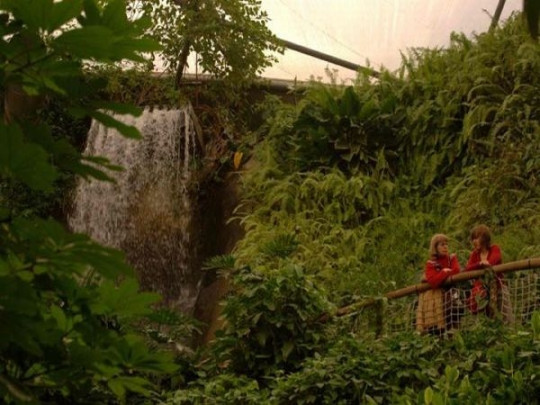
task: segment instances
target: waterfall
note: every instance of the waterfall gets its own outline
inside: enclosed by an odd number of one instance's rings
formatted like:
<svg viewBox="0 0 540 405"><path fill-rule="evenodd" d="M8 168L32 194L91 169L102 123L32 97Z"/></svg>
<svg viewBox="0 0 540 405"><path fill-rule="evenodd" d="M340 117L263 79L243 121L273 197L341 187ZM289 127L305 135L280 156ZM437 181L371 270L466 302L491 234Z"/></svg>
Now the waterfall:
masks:
<svg viewBox="0 0 540 405"><path fill-rule="evenodd" d="M83 232L102 244L120 249L125 252L128 262L135 268L142 288L161 293L167 305L178 308L187 313L192 311L197 297L200 275L194 269L196 244L193 236L194 216L190 193L192 170L196 150L195 133L191 117L192 109L188 106L179 110L155 110L145 109L140 117L126 116L114 116L120 122L137 127L142 135L142 140L127 139L114 130L94 121L90 128L85 155L106 157L114 164L121 166L125 169L119 172L107 171L109 175L115 179L115 183L81 179L76 190L73 213L68 220L72 229L77 232Z"/></svg>

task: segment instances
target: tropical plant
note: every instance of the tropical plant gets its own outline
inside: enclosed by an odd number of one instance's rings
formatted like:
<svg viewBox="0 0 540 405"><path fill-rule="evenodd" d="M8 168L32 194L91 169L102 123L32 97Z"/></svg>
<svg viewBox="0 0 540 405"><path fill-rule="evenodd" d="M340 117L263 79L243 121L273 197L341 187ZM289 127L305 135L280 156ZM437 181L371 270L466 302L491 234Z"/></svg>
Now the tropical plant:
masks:
<svg viewBox="0 0 540 405"><path fill-rule="evenodd" d="M378 176L369 176L361 174L348 178L340 171L297 173L285 177L277 176L278 172L257 170L245 180L244 203L237 210L247 234L237 245L236 257L241 264L263 263L268 264L277 262L276 255L268 257L268 250L287 252L287 257L301 266L328 290L337 299L345 290L348 294L361 293L356 289L371 277L368 273L361 274L362 261L371 242L362 225L385 213L388 209L387 202L394 191L394 184L385 178L384 171ZM382 281L377 275L373 280Z"/></svg>
<svg viewBox="0 0 540 405"><path fill-rule="evenodd" d="M201 379L193 383L186 389L173 393L167 403L174 404L205 403L226 403L226 399L239 403L251 404L260 403L270 404L291 403L299 404L354 403L378 404L385 403L410 404L482 404L505 403L515 404L535 402L540 389L537 379L540 314L536 311L530 325L523 330L512 332L496 322L488 321L477 328L457 335L452 339L434 339L430 337L402 333L375 340L365 340L355 336L341 336L312 357L306 358L297 372L266 376L264 389L256 380L242 374L224 372L207 377L201 373Z"/></svg>
<svg viewBox="0 0 540 405"><path fill-rule="evenodd" d="M212 349L217 362L230 372L248 375L264 383L263 377L278 372L289 372L298 369L302 361L324 346L325 342L322 323L318 322L318 317L329 308L325 296L304 273L300 267L285 262L280 268L273 272L252 271L248 268L239 269L234 276L232 289L235 293L228 298L223 309L223 315L227 321L224 330L218 333Z"/></svg>
<svg viewBox="0 0 540 405"><path fill-rule="evenodd" d="M289 171L303 171L337 166L344 171L352 171L359 168L368 172L381 163L381 159L392 159L397 140L392 120L387 119L393 114L396 98L392 92L373 92L369 86L366 92L358 92L352 87L342 88L336 85L332 86L316 84L306 89L304 97L297 107L294 116L284 122L289 122L290 128L280 133L272 132L275 147L284 153L277 155L280 162L284 163ZM273 119L279 125L281 119L277 117Z"/></svg>
<svg viewBox="0 0 540 405"><path fill-rule="evenodd" d="M84 235L72 235L54 220L37 218L36 211L21 210L4 192L0 199L0 321L3 331L0 337L0 397L3 403L44 402L64 403L103 402L125 398L127 391L148 395L154 387L145 374L170 372L177 369L168 355L149 351L142 339L129 325L151 311L149 307L160 299L155 293L138 293L138 284L120 252L97 245ZM11 187L28 190L29 197L52 192L59 177L68 173L108 180L104 168L116 169L105 158L85 157L61 134L52 132L57 128L34 112L53 100L76 117L91 117L117 129L126 136L139 137L138 130L122 124L103 110L137 114L136 108L99 100L99 90L104 83L84 78L85 66L124 60L143 61L142 53L160 49L155 42L140 36L149 21L143 19L128 21L123 0L110 0L100 6L96 0L2 0L0 4L0 91L3 116L0 126L0 182Z"/></svg>
<svg viewBox="0 0 540 405"><path fill-rule="evenodd" d="M184 1L176 0L161 1L157 0L146 1L132 0L130 4L135 13L143 13L153 19L153 25L148 32L164 46L163 58L169 68L176 73L178 85L189 56L194 51L197 55L196 65L201 67L203 72L208 73L220 78L225 78L232 83L240 83L246 79L253 79L275 59L270 54L264 52L278 50L277 41L266 26L268 17L261 7L260 2L253 0L188 0Z"/></svg>
<svg viewBox="0 0 540 405"><path fill-rule="evenodd" d="M269 403L269 392L261 388L256 380L242 375L228 374L223 373L209 380L198 380L185 389L179 390L171 394L170 398L166 403L171 405L192 404L217 404L222 405L233 404L252 405Z"/></svg>
<svg viewBox="0 0 540 405"><path fill-rule="evenodd" d="M274 98L266 102L268 121L259 131L252 169L243 175L243 202L235 213L246 229L246 237L236 245L234 264L245 268L237 274L223 311L226 328L216 343L214 355L198 368L199 378L171 399L171 403L207 402L217 392L244 403L394 403L413 404L534 402L538 394L538 335L540 316L536 311L529 324L518 331L489 318L449 339L393 332L380 327L385 301L379 294L418 280L428 253L427 245L432 234L442 232L451 235L452 249L463 259L468 250L467 235L470 226L481 221L491 225L508 261L539 252L538 213L538 141L539 47L528 38L522 19L514 15L504 26L471 38L454 33L447 49L409 51L399 72L383 74L377 82L361 76L354 88L313 86L296 105L282 105ZM361 314L375 318L379 339L374 339L362 322L352 316L322 325L296 322L310 316L327 306L327 300L341 306L361 297L369 296L373 306ZM298 290L307 296L304 273L325 291L321 307L295 295ZM221 259L212 263L218 267L231 262ZM301 349L284 357L291 347ZM372 112L359 118L360 109ZM302 268L302 278L294 273Z"/></svg>
<svg viewBox="0 0 540 405"><path fill-rule="evenodd" d="M285 400L298 404L363 402L372 404L389 402L396 403L440 404L450 403L524 403L534 399L540 387L529 378L537 371L535 349L539 345L536 336L540 315L537 311L530 329L516 334L508 333L494 323L472 330L447 341L403 334L373 342L366 342L356 339L342 339L324 355L310 359L304 363L303 371L277 379L272 398L278 403Z"/></svg>

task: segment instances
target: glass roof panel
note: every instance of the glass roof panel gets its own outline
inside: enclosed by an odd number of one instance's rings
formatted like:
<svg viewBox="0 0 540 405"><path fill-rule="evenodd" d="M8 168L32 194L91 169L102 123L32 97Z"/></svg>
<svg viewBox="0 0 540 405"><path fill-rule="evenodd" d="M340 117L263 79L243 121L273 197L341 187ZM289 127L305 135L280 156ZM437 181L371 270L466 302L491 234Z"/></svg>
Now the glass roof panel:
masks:
<svg viewBox="0 0 540 405"><path fill-rule="evenodd" d="M487 31L499 0L303 0L262 0L262 8L267 11L270 19L269 27L278 37L309 48L364 66L368 61L373 68L378 69L382 65L391 70L398 68L401 60L400 51L412 47L440 47L448 45L451 31L463 32L467 35ZM340 80L354 79L355 72L303 54L287 49L284 55L278 55L280 61L264 72L263 77L293 80L308 80L311 76L326 79L325 68L336 70ZM506 0L501 19L503 20L513 12L522 8L522 0Z"/></svg>

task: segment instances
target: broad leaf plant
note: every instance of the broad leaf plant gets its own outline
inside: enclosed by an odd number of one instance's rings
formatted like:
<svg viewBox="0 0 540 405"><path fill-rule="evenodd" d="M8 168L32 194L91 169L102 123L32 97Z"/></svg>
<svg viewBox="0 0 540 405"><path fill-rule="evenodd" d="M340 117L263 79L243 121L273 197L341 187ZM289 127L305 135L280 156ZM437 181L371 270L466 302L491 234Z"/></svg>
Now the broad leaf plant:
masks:
<svg viewBox="0 0 540 405"><path fill-rule="evenodd" d="M0 403L101 403L125 399L129 392L148 395L154 387L147 375L173 371L175 366L167 355L150 351L142 339L128 325L151 311L151 305L159 300L158 294L138 293L138 285L121 252L97 244L84 235L70 233L59 222L12 209L10 201L0 195ZM140 62L145 60L145 53L159 50L156 42L141 35L149 25L148 19L127 20L125 1L69 0L1 0L0 5L0 103L2 110L0 125L0 183L17 185L42 195L53 192L56 180L66 172L86 178L109 179L104 169L117 169L104 158L83 157L66 139L57 135L51 126L39 119L35 111L53 101L74 117L91 117L131 138L141 137L136 129L120 123L110 113L137 115L140 111L130 106L106 102L98 97L103 84L85 77L88 68L125 61Z"/></svg>

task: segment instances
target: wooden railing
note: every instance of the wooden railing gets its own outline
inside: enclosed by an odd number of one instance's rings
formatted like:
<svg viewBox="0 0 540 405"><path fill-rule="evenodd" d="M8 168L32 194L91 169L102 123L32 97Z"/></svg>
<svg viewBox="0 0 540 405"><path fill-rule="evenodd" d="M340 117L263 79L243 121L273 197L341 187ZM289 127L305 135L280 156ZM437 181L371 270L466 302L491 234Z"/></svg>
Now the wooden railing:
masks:
<svg viewBox="0 0 540 405"><path fill-rule="evenodd" d="M376 297L367 299L339 308L332 314L324 314L318 319L322 322L326 322L332 318L345 316L361 310L367 307L376 306L381 302L381 298L388 300L392 300L422 293L432 288L428 283L420 283L386 293L381 297ZM540 257L536 257L502 264L485 269L463 272L448 278L442 285L448 287L470 280L484 277L488 272L492 272L496 274L501 274L529 270L540 269Z"/></svg>

